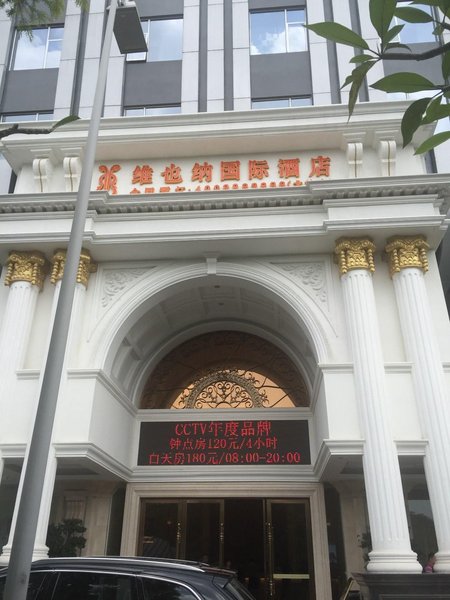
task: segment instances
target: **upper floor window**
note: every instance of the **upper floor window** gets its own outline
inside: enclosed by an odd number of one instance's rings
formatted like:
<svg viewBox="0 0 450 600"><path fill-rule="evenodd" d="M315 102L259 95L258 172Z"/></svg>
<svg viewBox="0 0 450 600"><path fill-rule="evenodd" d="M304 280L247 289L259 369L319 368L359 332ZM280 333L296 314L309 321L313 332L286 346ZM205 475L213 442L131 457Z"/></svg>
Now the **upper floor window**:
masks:
<svg viewBox="0 0 450 600"><path fill-rule="evenodd" d="M434 22L424 23L412 23L406 22L395 16L393 25L403 25L403 28L397 36L396 41L405 44L428 42L436 42L436 37L433 32L435 27ZM433 7L431 6L419 4L415 4L413 7L421 10L427 13L432 17L433 15ZM399 8L403 5L399 4Z"/></svg>
<svg viewBox="0 0 450 600"><path fill-rule="evenodd" d="M124 108L124 116L139 116L160 115L179 114L181 111L181 105L164 105L162 106L152 106L142 107Z"/></svg>
<svg viewBox="0 0 450 600"><path fill-rule="evenodd" d="M33 113L17 113L15 114L11 113L3 114L1 117L1 122L6 122L15 123L31 121L47 121L53 119L53 112L35 112Z"/></svg>
<svg viewBox="0 0 450 600"><path fill-rule="evenodd" d="M304 106L308 106L312 104L312 100L311 97L289 97L285 98L256 99L252 100L252 108L256 109L273 108L293 107Z"/></svg>
<svg viewBox="0 0 450 600"><path fill-rule="evenodd" d="M306 30L304 26L306 17L304 9L285 9L281 10L262 12L254 12L250 13L250 32L251 40L250 44L251 54L266 54L307 51L307 43Z"/></svg>
<svg viewBox="0 0 450 600"><path fill-rule="evenodd" d="M182 56L182 48L183 18L171 18L169 19L150 19L142 21L142 26L148 49L147 53L135 53L127 54L127 61L145 61L149 62L158 61L181 60Z"/></svg>
<svg viewBox="0 0 450 600"><path fill-rule="evenodd" d="M29 32L17 31L13 56L11 66L13 70L41 69L58 68L60 60L64 28L60 26L52 27L46 27L34 28Z"/></svg>

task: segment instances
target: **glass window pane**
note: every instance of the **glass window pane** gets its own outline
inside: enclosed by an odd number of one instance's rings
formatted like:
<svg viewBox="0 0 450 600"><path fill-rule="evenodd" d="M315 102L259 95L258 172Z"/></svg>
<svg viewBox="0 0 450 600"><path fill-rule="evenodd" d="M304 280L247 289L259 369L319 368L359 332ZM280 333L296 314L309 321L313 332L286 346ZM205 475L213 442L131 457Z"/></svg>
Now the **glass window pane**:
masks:
<svg viewBox="0 0 450 600"><path fill-rule="evenodd" d="M312 102L311 98L292 98L291 101L291 105L292 107L301 106L307 106L312 104Z"/></svg>
<svg viewBox="0 0 450 600"><path fill-rule="evenodd" d="M182 19L169 19L165 20L152 20L150 23L149 46L149 54L148 61L154 61L179 60L182 58Z"/></svg>
<svg viewBox="0 0 450 600"><path fill-rule="evenodd" d="M146 114L151 115L160 115L173 114L177 114L181 112L181 107L179 106L165 106L160 107L155 107L147 108L146 110Z"/></svg>
<svg viewBox="0 0 450 600"><path fill-rule="evenodd" d="M288 52L299 52L307 50L306 29L300 24L288 24Z"/></svg>
<svg viewBox="0 0 450 600"><path fill-rule="evenodd" d="M252 108L256 108L260 109L265 108L270 108L289 107L289 99L285 99L276 99L260 100L256 100L252 101Z"/></svg>
<svg viewBox="0 0 450 600"><path fill-rule="evenodd" d="M29 579L27 595L27 600L35 600L36 597L40 589L47 574L40 572L32 573L31 574ZM4 589L6 581L6 576L0 578L0 600L3 600Z"/></svg>
<svg viewBox="0 0 450 600"><path fill-rule="evenodd" d="M36 121L36 113L31 113L29 114L6 114L2 116L2 122L10 122L15 123L29 121Z"/></svg>
<svg viewBox="0 0 450 600"><path fill-rule="evenodd" d="M31 40L25 31L17 34L18 36L14 60L13 69L15 70L36 69L40 69L44 67L44 63L48 29L34 29Z"/></svg>
<svg viewBox="0 0 450 600"><path fill-rule="evenodd" d="M51 600L122 600L125 598L128 600L136 600L136 595L134 577L122 575L94 573L78 573L64 572L59 575L57 585Z"/></svg>
<svg viewBox="0 0 450 600"><path fill-rule="evenodd" d="M158 580L144 577L142 580L144 588L144 596L145 600L196 600L196 597L189 588L175 583Z"/></svg>
<svg viewBox="0 0 450 600"><path fill-rule="evenodd" d="M143 108L125 108L124 111L124 115L127 116L144 116L145 114L145 109Z"/></svg>
<svg viewBox="0 0 450 600"><path fill-rule="evenodd" d="M37 120L40 121L44 121L53 120L53 113L51 112L47 112L49 113L38 113L37 116Z"/></svg>
<svg viewBox="0 0 450 600"><path fill-rule="evenodd" d="M45 68L55 68L59 67L62 45L62 40L53 40L49 41L46 61L45 64Z"/></svg>
<svg viewBox="0 0 450 600"><path fill-rule="evenodd" d="M49 39L52 40L62 40L63 36L64 28L62 27L51 27L49 33Z"/></svg>
<svg viewBox="0 0 450 600"><path fill-rule="evenodd" d="M290 23L304 23L305 21L305 11L303 10L287 10L287 22Z"/></svg>
<svg viewBox="0 0 450 600"><path fill-rule="evenodd" d="M407 23L398 18L398 24L403 24L404 26L399 35L401 43L407 43L433 42L437 40L433 33L434 27L433 23ZM432 13L432 6L415 4L413 8L417 8L431 15Z"/></svg>
<svg viewBox="0 0 450 600"><path fill-rule="evenodd" d="M274 11L276 12L250 13L251 41L251 54L255 55L259 54L282 53L286 52L285 15L285 11Z"/></svg>

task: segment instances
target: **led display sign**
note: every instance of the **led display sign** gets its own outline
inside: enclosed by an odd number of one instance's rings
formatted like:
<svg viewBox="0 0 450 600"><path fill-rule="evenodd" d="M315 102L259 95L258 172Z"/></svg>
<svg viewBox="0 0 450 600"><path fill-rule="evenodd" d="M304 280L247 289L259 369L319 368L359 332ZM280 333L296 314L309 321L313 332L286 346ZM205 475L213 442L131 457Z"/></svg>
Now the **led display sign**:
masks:
<svg viewBox="0 0 450 600"><path fill-rule="evenodd" d="M141 424L138 460L138 465L152 466L191 465L310 465L310 456L308 422L304 420L225 420L217 421L147 422Z"/></svg>

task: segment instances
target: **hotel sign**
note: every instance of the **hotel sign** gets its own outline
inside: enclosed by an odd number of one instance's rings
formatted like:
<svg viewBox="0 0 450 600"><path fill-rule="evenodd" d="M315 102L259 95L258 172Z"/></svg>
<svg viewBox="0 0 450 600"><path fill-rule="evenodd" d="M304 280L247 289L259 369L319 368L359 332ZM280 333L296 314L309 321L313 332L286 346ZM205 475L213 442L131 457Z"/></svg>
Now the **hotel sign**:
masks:
<svg viewBox="0 0 450 600"><path fill-rule="evenodd" d="M98 191L106 191L113 195L120 194L138 195L142 194L214 191L298 187L311 180L329 178L331 171L331 157L319 154L306 158L291 154L275 157L260 156L216 159L192 159L144 161L137 163L102 164L98 166L97 180L95 184Z"/></svg>
<svg viewBox="0 0 450 600"><path fill-rule="evenodd" d="M138 465L146 466L229 465L306 465L311 463L310 455L308 421L304 420L225 420L215 421L141 422L138 458Z"/></svg>

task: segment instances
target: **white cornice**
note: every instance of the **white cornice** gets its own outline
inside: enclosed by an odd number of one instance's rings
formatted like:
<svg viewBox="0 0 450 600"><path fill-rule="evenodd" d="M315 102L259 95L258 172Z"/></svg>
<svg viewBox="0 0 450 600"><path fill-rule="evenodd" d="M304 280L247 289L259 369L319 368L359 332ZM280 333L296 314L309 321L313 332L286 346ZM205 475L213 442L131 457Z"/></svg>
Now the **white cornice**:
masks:
<svg viewBox="0 0 450 600"><path fill-rule="evenodd" d="M161 117L120 117L103 119L98 139L97 160L116 160L144 157L211 155L235 153L238 143L240 152L266 152L279 150L326 149L340 149L353 140L361 141L367 146L375 147L381 139L386 138L401 141L400 124L403 113L408 104L404 102L358 103L350 122L346 105L313 106L297 108L234 112L184 114ZM81 151L86 141L89 121L82 119L54 131L51 135L14 135L3 139L0 148L16 171L24 164L30 164L35 156L40 153L50 154L57 160ZM417 142L431 132L423 130L417 134Z"/></svg>

